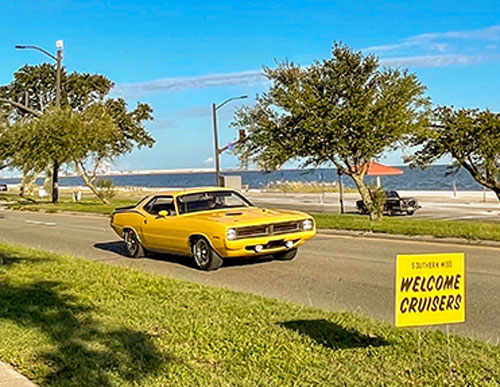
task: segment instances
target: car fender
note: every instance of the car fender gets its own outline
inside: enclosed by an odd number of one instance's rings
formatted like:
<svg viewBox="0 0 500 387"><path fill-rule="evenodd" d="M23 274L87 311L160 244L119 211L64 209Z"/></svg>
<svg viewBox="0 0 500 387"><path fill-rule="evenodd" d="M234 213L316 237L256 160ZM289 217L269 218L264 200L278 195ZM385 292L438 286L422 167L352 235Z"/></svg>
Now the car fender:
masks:
<svg viewBox="0 0 500 387"><path fill-rule="evenodd" d="M204 233L200 232L193 232L193 233L189 235L188 240L190 250L191 248L191 241L193 237L201 237L205 238L208 242L210 246L217 254L221 255L217 249L215 247L210 237Z"/></svg>
<svg viewBox="0 0 500 387"><path fill-rule="evenodd" d="M141 237L137 231L131 226L125 226L123 229L123 233L124 235L125 231L129 230L133 231L139 241L142 245L143 246L145 246L143 241ZM125 235L121 236L124 237L124 236Z"/></svg>

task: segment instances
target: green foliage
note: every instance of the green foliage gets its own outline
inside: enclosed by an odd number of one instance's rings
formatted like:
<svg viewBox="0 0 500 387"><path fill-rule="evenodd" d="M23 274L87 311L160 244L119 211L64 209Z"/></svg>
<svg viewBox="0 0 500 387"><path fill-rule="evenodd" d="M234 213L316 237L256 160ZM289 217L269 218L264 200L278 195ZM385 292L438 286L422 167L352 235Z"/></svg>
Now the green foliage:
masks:
<svg viewBox="0 0 500 387"><path fill-rule="evenodd" d="M37 65L25 65L15 72L13 81L8 85L0 87L0 96L9 100L19 102L31 109L41 113L55 104L56 96L56 66L48 63ZM75 72L68 75L63 67L61 71L61 106L67 106L76 111L80 111L94 102L102 102L113 86L112 82L104 76L96 74L79 73ZM30 115L27 112L12 106L4 106L3 109L8 108L9 117L14 120Z"/></svg>
<svg viewBox="0 0 500 387"><path fill-rule="evenodd" d="M500 114L476 109L462 109L456 110L451 107L442 106L435 109L434 114L435 124L421 131L414 139L414 144L422 148L406 160L415 165L426 166L436 161L443 156L451 154L457 168L464 167L478 183L494 191L500 199Z"/></svg>
<svg viewBox="0 0 500 387"><path fill-rule="evenodd" d="M24 66L14 74L14 79L10 85L0 87L0 98L12 101L20 101L28 108L38 113L36 117L17 106L5 103L0 105L0 166L7 165L18 168L26 174L37 175L55 160L59 165L71 164L95 194L106 201L95 185L99 168L102 164L131 151L134 147L153 146L154 140L144 128L144 122L152 119L152 109L148 104L138 103L135 109L129 111L125 102L122 98L115 99L105 98L114 84L104 76L75 72L70 74L62 73L61 107L54 107L55 99L55 67L47 63L36 66Z"/></svg>
<svg viewBox="0 0 500 387"><path fill-rule="evenodd" d="M371 200L370 206L367 212L375 214L375 219L380 220L383 216L385 208L386 198L385 190L380 187L369 187L370 194Z"/></svg>
<svg viewBox="0 0 500 387"><path fill-rule="evenodd" d="M96 182L96 186L101 196L105 198L110 201L112 199L116 196L117 192L113 183L112 180L103 178L99 178Z"/></svg>
<svg viewBox="0 0 500 387"><path fill-rule="evenodd" d="M366 203L371 201L369 190L363 182L370 161L379 158L384 151L408 140L409 135L427 125L429 100L423 96L425 88L414 75L404 70L385 68L380 70L378 61L373 55L367 56L336 43L333 48L333 58L302 68L292 63L280 63L276 69L263 68L272 85L270 90L257 98L256 105L238 110L232 125L247 132L246 140L238 143L235 149L241 160L254 162L264 169L274 169L293 159L302 160L304 166L331 163L344 173L352 177Z"/></svg>

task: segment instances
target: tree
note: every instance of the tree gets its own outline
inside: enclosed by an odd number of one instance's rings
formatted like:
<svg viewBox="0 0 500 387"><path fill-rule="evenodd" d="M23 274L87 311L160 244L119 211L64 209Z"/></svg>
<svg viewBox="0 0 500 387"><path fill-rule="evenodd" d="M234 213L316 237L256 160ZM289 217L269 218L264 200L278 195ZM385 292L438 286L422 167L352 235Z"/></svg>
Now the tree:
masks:
<svg viewBox="0 0 500 387"><path fill-rule="evenodd" d="M446 155L450 155L455 161L454 167L456 171L461 167L465 168L478 183L492 190L500 200L500 114L476 109L460 109L456 110L452 107L442 106L434 109L434 124L420 132L414 139L414 145L422 147L415 154L406 159L412 163L410 164L425 167Z"/></svg>
<svg viewBox="0 0 500 387"><path fill-rule="evenodd" d="M235 149L241 160L249 160L268 169L274 169L293 159L302 160L304 166L331 163L340 171L352 178L368 209L371 219L378 219L381 213L377 209L376 191L363 182L370 162L378 158L386 151L407 140L409 135L427 125L429 100L424 95L425 88L414 75L402 70L386 68L380 70L378 61L373 55L365 56L335 42L333 49L333 56L331 60L317 61L311 66L302 68L292 63L280 63L276 69L263 68L272 85L269 91L257 97L256 105L238 110L232 125L247 132L246 141L239 142Z"/></svg>
<svg viewBox="0 0 500 387"><path fill-rule="evenodd" d="M19 168L31 180L52 162L56 162L60 165L67 164L73 166L85 183L101 200L105 200L96 186L97 173L100 165L104 162L131 151L134 147L153 146L154 140L144 128L144 122L152 119L152 110L149 105L139 102L134 110L128 112L126 102L122 99L105 98L114 84L103 75L74 73L68 74L62 73L62 89L61 108L54 108L55 96L55 68L47 63L37 66L24 66L14 74L14 79L11 84L0 88L0 102L5 101L10 102L0 105L0 112L9 124L7 129L3 129L2 147L0 144L0 160L8 161L10 166Z"/></svg>

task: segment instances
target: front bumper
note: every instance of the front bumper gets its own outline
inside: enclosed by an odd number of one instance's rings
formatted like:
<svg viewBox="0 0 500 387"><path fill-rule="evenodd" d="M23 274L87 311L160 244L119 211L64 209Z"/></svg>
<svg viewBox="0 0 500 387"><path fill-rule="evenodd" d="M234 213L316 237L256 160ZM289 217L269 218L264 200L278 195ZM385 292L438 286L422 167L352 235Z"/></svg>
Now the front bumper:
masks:
<svg viewBox="0 0 500 387"><path fill-rule="evenodd" d="M257 237L242 239L231 241L226 240L217 246L214 246L219 254L223 257L240 257L264 255L268 255L280 252L299 247L301 245L307 240L311 238L316 234L316 230L314 229L309 231L304 231L281 235ZM262 251L256 251L255 246L262 246ZM292 242L287 246L287 242Z"/></svg>

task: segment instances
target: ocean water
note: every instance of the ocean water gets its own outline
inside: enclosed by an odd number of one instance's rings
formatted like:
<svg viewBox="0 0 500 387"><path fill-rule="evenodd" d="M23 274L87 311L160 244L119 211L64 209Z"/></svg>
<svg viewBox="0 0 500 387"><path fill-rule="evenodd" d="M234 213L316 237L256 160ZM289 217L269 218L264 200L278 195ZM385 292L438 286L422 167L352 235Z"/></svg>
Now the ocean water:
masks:
<svg viewBox="0 0 500 387"><path fill-rule="evenodd" d="M452 190L455 183L458 190L467 191L474 191L483 190L482 186L475 182L466 170L462 169L457 173L452 175L447 175L447 166L433 166L425 170L418 168L411 169L405 165L401 167L405 174L394 176L382 176L382 186L387 189L416 190ZM257 171L223 172L222 175L241 175L243 184L247 185L251 188L264 188L269 182L284 181L321 182L329 183L338 181L336 170L332 168L322 168L320 169L293 169L281 170L268 173ZM110 179L118 186L170 187L190 187L215 185L215 173L177 173L175 174L159 174L111 176L105 177ZM79 177L60 177L60 186L68 186L85 185ZM0 183L14 184L19 183L21 179L0 179ZM354 187L352 180L345 175L342 180L347 187ZM367 177L367 182L375 184L375 177ZM42 179L38 179L37 184L43 184Z"/></svg>

